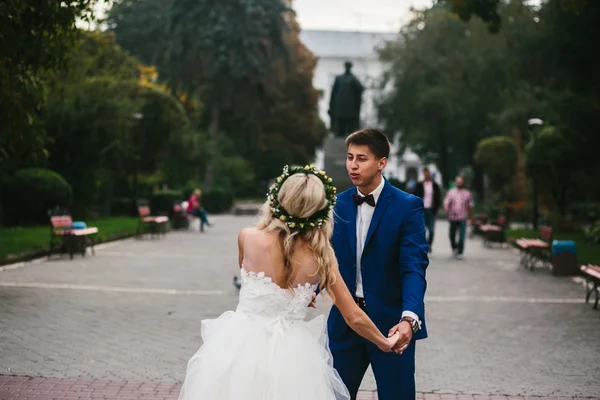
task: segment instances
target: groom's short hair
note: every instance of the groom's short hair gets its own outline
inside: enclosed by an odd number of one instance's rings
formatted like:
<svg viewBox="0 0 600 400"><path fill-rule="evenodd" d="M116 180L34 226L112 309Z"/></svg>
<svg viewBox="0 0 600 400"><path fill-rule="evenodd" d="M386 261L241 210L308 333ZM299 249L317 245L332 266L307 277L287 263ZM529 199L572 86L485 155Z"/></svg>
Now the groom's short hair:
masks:
<svg viewBox="0 0 600 400"><path fill-rule="evenodd" d="M385 134L375 129L364 129L355 132L348 136L345 141L347 148L351 145L359 145L368 146L368 147L378 159L389 157L390 149L390 144L388 139Z"/></svg>

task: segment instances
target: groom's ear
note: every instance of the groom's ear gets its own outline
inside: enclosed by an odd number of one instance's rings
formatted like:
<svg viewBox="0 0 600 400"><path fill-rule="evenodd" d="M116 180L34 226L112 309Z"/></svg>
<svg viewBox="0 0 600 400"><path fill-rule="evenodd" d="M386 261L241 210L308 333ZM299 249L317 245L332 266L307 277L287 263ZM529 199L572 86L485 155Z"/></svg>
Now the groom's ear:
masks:
<svg viewBox="0 0 600 400"><path fill-rule="evenodd" d="M388 161L386 157L382 157L379 161L378 170L381 171L387 166Z"/></svg>

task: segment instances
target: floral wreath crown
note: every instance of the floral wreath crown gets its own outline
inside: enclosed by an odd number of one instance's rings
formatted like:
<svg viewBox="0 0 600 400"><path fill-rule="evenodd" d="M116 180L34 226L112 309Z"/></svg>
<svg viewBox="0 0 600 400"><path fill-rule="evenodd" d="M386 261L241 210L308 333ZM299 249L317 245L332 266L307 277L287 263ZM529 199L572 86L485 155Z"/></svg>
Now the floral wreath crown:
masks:
<svg viewBox="0 0 600 400"><path fill-rule="evenodd" d="M271 186L267 195L270 205L272 216L284 222L290 230L305 233L311 229L322 226L331 216L333 208L336 202L336 189L332 183L332 179L326 175L325 171L320 170L312 165L307 165L303 167L290 167L286 165L283 169L283 173L276 179L275 183ZM316 176L323 182L327 201L326 206L309 217L305 218L301 218L290 215L280 204L278 200L278 194L281 187L287 178L298 173L311 174Z"/></svg>

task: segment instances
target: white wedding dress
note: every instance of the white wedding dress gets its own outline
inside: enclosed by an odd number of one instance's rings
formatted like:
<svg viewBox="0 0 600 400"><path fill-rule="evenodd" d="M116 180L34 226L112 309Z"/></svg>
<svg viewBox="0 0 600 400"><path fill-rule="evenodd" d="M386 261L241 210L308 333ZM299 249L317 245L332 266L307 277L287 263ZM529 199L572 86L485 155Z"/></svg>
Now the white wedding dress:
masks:
<svg viewBox="0 0 600 400"><path fill-rule="evenodd" d="M254 246L247 243L253 241L248 238L244 246L245 250L244 267L241 271L242 284L236 311L228 311L216 319L202 321L201 334L204 343L188 363L186 375L179 400L341 400L350 399L349 393L332 365L332 358L327 342L325 317L321 315L309 321L304 321L317 284L297 284L294 290L281 288L268 276L273 274L267 257L259 242ZM257 260L264 265L267 258L265 269L257 266Z"/></svg>

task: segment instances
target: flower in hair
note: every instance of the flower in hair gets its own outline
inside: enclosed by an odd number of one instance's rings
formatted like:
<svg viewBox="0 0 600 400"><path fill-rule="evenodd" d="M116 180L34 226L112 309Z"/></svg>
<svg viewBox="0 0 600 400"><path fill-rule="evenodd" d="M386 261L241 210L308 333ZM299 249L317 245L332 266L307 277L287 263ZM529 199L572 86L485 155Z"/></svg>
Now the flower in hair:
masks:
<svg viewBox="0 0 600 400"><path fill-rule="evenodd" d="M277 178L267 194L273 218L276 218L285 223L290 230L305 233L311 229L318 228L324 225L332 215L333 209L336 202L336 189L332 183L332 179L326 175L325 171L319 170L313 165L309 165L294 167L290 167L286 165L283 169L283 173ZM287 178L297 173L312 174L319 178L324 185L326 196L326 206L311 216L306 218L301 218L290 215L279 203L278 198L278 194L281 187Z"/></svg>

